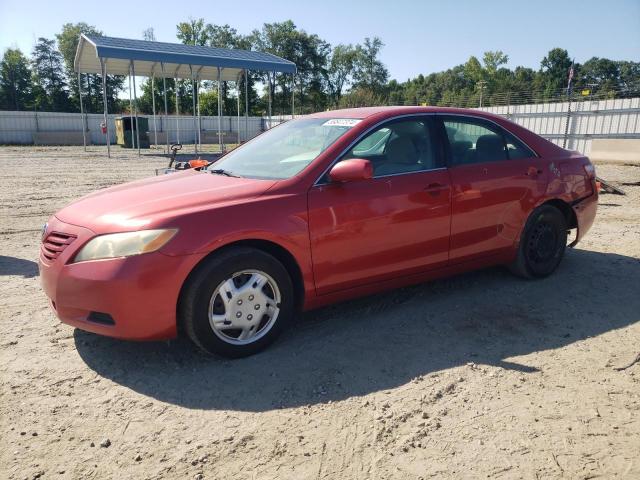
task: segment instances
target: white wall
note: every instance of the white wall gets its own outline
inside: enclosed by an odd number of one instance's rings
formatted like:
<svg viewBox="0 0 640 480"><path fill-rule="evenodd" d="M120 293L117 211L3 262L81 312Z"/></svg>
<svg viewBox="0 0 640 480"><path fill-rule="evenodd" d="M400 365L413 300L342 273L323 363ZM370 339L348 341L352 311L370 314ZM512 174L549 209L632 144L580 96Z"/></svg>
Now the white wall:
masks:
<svg viewBox="0 0 640 480"><path fill-rule="evenodd" d="M82 131L83 121L79 113L36 112L26 111L0 111L0 144L33 144L33 133L40 131L50 132L55 131ZM178 140L178 135L182 143L193 143L196 127L192 116L174 116L170 115L166 122L162 116L156 117L156 127L158 132L168 131L170 143ZM87 142L93 144L102 144L106 143L105 135L101 133L100 124L104 118L102 114L87 114ZM240 139L251 138L261 132L266 126L266 122L260 117L249 117L247 122L248 134L245 133L245 118L240 117ZM220 118L223 131L238 132L238 121L236 116L224 116ZM218 131L218 117L202 117L201 118L201 130L207 130ZM111 143L115 143L115 118L121 115L109 115L109 127ZM152 115L143 115L149 119L149 139L153 144L154 138L154 124Z"/></svg>
<svg viewBox="0 0 640 480"><path fill-rule="evenodd" d="M591 140L596 138L617 139L640 139L640 98L574 102L572 107L567 148L589 154L591 147ZM82 131L82 120L80 114L48 112L44 113L0 111L0 144L13 143L29 144L33 142L33 131ZM568 103L556 103L489 107L482 110L502 115L562 146L567 118ZM168 131L170 142L178 141L178 129L181 143L192 143L195 131L193 117L185 116L176 117L171 115L165 123L163 116L157 116L157 131ZM101 114L87 114L88 138L92 144L105 143L105 137L100 131L99 123L104 119ZM247 138L251 138L267 127L267 120L259 117L249 117ZM237 117L226 116L221 118L223 131L238 132ZM203 130L218 131L218 117L201 117L201 126ZM111 142L115 142L114 118L118 115L109 115ZM240 139L245 140L245 125L244 117L240 117ZM153 123L151 115L149 117L150 140L153 144ZM275 125L291 117L273 117L272 125Z"/></svg>
<svg viewBox="0 0 640 480"><path fill-rule="evenodd" d="M589 154L591 149L591 140L596 139L627 139L640 138L640 98L574 102L570 105L572 110L569 126L569 135L566 148L579 151L585 154ZM502 115L561 146L563 145L567 114L568 103L558 103L506 106L482 108L481 110Z"/></svg>

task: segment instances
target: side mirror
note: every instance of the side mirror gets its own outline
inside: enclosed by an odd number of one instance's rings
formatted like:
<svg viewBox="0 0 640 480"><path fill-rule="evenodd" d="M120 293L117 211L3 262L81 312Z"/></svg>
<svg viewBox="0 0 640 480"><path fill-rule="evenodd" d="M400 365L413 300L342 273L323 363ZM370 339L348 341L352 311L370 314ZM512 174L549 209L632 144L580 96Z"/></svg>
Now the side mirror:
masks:
<svg viewBox="0 0 640 480"><path fill-rule="evenodd" d="M339 183L361 180L371 179L373 176L373 166L369 160L361 159L348 159L339 162L330 169L329 174L329 178L334 182L341 182Z"/></svg>

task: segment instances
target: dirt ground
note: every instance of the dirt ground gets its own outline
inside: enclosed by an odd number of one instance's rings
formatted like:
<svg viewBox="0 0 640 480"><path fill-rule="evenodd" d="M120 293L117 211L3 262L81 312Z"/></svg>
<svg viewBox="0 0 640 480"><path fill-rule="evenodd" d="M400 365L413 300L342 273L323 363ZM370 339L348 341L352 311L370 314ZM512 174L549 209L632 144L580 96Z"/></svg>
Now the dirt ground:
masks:
<svg viewBox="0 0 640 480"><path fill-rule="evenodd" d="M283 479L556 478L640 478L640 167L599 165L598 174L627 190L628 196L602 195L597 221L585 241L568 253L559 271L548 280L529 282L518 279L498 267L309 312L269 350L254 357L233 361L207 358L184 340L142 344L117 341L76 330L57 321L39 286L37 263L41 226L52 213L75 198L102 187L150 175L167 161L159 156L137 156L116 149L116 158L106 159L96 146L88 156L79 148L41 148L0 147L0 347L0 478L97 478Z"/></svg>

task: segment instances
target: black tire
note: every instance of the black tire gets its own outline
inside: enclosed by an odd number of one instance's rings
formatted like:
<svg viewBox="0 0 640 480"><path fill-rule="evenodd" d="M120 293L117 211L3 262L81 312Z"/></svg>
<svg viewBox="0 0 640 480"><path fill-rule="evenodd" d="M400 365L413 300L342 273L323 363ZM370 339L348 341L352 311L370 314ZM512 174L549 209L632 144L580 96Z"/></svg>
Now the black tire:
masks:
<svg viewBox="0 0 640 480"><path fill-rule="evenodd" d="M292 321L295 311L294 291L291 279L285 267L273 256L263 251L246 247L234 247L214 255L204 261L192 274L183 287L178 309L179 321L190 339L201 349L208 353L233 358L245 357L261 351L274 341L278 336ZM226 280L233 278L235 273L254 270L266 273L277 285L280 295L279 311L276 318L266 333L250 343L240 345L229 343L230 340L221 338L211 325L209 316L210 302L214 302L212 297L217 288Z"/></svg>
<svg viewBox="0 0 640 480"><path fill-rule="evenodd" d="M527 221L520 240L516 259L509 267L514 274L527 279L543 278L548 276L556 270L564 256L567 240L567 223L565 217L558 209L551 205L542 205L533 211Z"/></svg>

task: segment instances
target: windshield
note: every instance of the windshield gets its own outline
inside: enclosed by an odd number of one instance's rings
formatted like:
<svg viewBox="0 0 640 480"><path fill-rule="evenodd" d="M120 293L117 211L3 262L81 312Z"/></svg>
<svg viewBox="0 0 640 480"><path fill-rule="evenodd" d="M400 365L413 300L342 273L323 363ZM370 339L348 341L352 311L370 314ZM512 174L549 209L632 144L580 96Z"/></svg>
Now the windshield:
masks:
<svg viewBox="0 0 640 480"><path fill-rule="evenodd" d="M282 179L290 178L300 172L347 131L361 120L352 119L303 118L289 121L270 130L257 137L248 143L232 151L219 160L208 167L208 171L221 170L230 174L249 178Z"/></svg>

